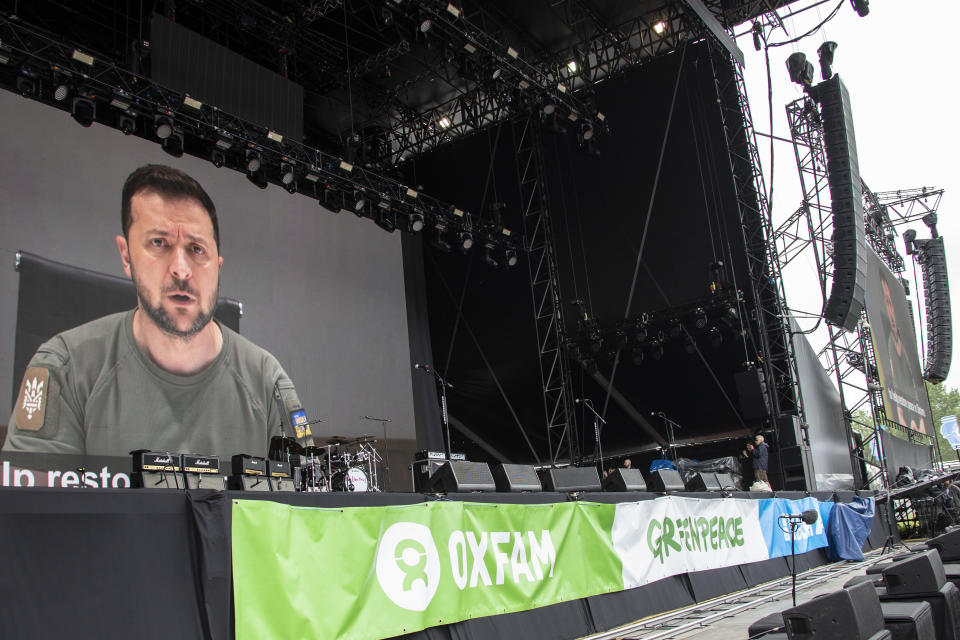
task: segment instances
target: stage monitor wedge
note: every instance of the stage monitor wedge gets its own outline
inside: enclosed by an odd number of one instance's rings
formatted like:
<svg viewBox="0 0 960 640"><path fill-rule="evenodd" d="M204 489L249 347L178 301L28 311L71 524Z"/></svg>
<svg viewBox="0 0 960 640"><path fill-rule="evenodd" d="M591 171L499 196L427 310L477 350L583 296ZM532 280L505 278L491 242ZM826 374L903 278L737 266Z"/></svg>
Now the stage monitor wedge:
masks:
<svg viewBox="0 0 960 640"><path fill-rule="evenodd" d="M562 492L601 491L601 485L599 475L596 468L592 467L572 467L543 469L539 471L540 479L545 490L549 491Z"/></svg>
<svg viewBox="0 0 960 640"><path fill-rule="evenodd" d="M861 178L859 172L857 151L849 93L837 75L817 85L812 93L820 103L827 164L827 175L830 188L833 225L833 269L831 290L823 310L823 317L829 323L849 331L853 330L864 307L867 271L867 260Z"/></svg>
<svg viewBox="0 0 960 640"><path fill-rule="evenodd" d="M658 469L650 473L647 485L649 491L661 493L683 491L686 489L682 478L679 472L673 469Z"/></svg>
<svg viewBox="0 0 960 640"><path fill-rule="evenodd" d="M604 491L646 491L646 484L641 471L633 468L615 468L608 476L604 478L602 483Z"/></svg>
<svg viewBox="0 0 960 640"><path fill-rule="evenodd" d="M453 492L467 493L474 492L494 492L496 488L493 476L487 463L453 460L444 462L440 468L432 474L426 484L425 492L429 493L438 492L448 493Z"/></svg>
<svg viewBox="0 0 960 640"><path fill-rule="evenodd" d="M498 492L542 492L542 486L534 466L502 463L494 465L491 470L495 481Z"/></svg>

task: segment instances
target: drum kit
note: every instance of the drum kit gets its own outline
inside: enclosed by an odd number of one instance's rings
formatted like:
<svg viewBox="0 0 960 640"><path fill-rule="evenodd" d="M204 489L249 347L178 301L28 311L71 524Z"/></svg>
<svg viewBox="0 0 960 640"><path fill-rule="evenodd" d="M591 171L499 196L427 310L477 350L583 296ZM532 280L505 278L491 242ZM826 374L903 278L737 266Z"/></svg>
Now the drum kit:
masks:
<svg viewBox="0 0 960 640"><path fill-rule="evenodd" d="M383 460L375 448L376 438L368 435L358 437L332 436L319 445L305 447L291 437L274 436L271 441L269 458L290 462L295 487L302 492L318 492L339 491L356 492L381 491L378 476L378 469Z"/></svg>

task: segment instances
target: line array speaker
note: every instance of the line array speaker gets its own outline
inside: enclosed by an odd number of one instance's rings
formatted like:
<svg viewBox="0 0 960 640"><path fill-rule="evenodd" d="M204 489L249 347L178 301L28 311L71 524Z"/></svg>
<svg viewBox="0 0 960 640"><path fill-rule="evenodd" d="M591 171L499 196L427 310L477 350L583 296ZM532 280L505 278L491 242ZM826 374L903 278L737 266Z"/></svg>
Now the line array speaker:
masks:
<svg viewBox="0 0 960 640"><path fill-rule="evenodd" d="M501 492L541 492L542 488L539 478L533 466L507 463L494 465L492 471L497 490Z"/></svg>
<svg viewBox="0 0 960 640"><path fill-rule="evenodd" d="M445 462L439 469L432 474L427 482L427 492L492 492L496 490L494 479L487 463L451 460Z"/></svg>
<svg viewBox="0 0 960 640"><path fill-rule="evenodd" d="M952 327L949 288L946 261L942 236L924 240L915 240L917 259L921 266L927 322L927 349L926 366L922 377L932 382L941 382L945 380L949 371L952 357Z"/></svg>
<svg viewBox="0 0 960 640"><path fill-rule="evenodd" d="M765 418L771 414L771 404L769 394L765 382L765 376L761 368L753 368L746 371L737 373L734 377L742 413L745 420L759 420Z"/></svg>
<svg viewBox="0 0 960 640"><path fill-rule="evenodd" d="M589 491L600 491L601 487L599 475L595 467L584 467L549 468L540 470L539 475L543 486L547 491L566 492Z"/></svg>
<svg viewBox="0 0 960 640"><path fill-rule="evenodd" d="M862 188L849 94L838 75L817 85L815 92L820 103L827 164L827 175L831 193L833 228L833 284L822 314L827 322L850 331L854 329L865 302L867 252L862 197Z"/></svg>
<svg viewBox="0 0 960 640"><path fill-rule="evenodd" d="M603 491L646 491L647 487L641 471L633 468L615 468L603 481Z"/></svg>

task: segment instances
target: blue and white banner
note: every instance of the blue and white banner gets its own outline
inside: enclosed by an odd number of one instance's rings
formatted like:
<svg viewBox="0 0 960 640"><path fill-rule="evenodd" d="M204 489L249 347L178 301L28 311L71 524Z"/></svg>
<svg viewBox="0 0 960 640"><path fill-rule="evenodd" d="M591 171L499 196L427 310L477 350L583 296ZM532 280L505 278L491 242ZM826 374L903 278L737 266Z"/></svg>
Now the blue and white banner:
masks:
<svg viewBox="0 0 960 640"><path fill-rule="evenodd" d="M763 499L759 500L759 525L763 533L770 558L786 556L791 554L790 522L782 516L798 515L808 510L816 510L820 516L813 525L800 522L794 533L795 553L800 554L819 548L828 547L828 542L826 533L827 525L835 503L829 502L820 502L814 498L809 497L799 500L790 500L779 498Z"/></svg>

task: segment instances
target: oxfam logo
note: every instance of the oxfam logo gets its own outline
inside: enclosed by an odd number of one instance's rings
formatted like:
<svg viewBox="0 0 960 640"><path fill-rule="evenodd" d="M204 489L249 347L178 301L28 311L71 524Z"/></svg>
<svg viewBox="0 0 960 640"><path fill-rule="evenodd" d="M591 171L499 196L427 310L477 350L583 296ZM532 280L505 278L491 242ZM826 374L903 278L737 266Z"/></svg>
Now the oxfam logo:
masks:
<svg viewBox="0 0 960 640"><path fill-rule="evenodd" d="M440 576L440 563L438 553L429 528L424 525L407 522L400 522L389 527L381 538L376 559L376 572L379 584L384 592L396 605L411 611L425 611L436 592Z"/></svg>

